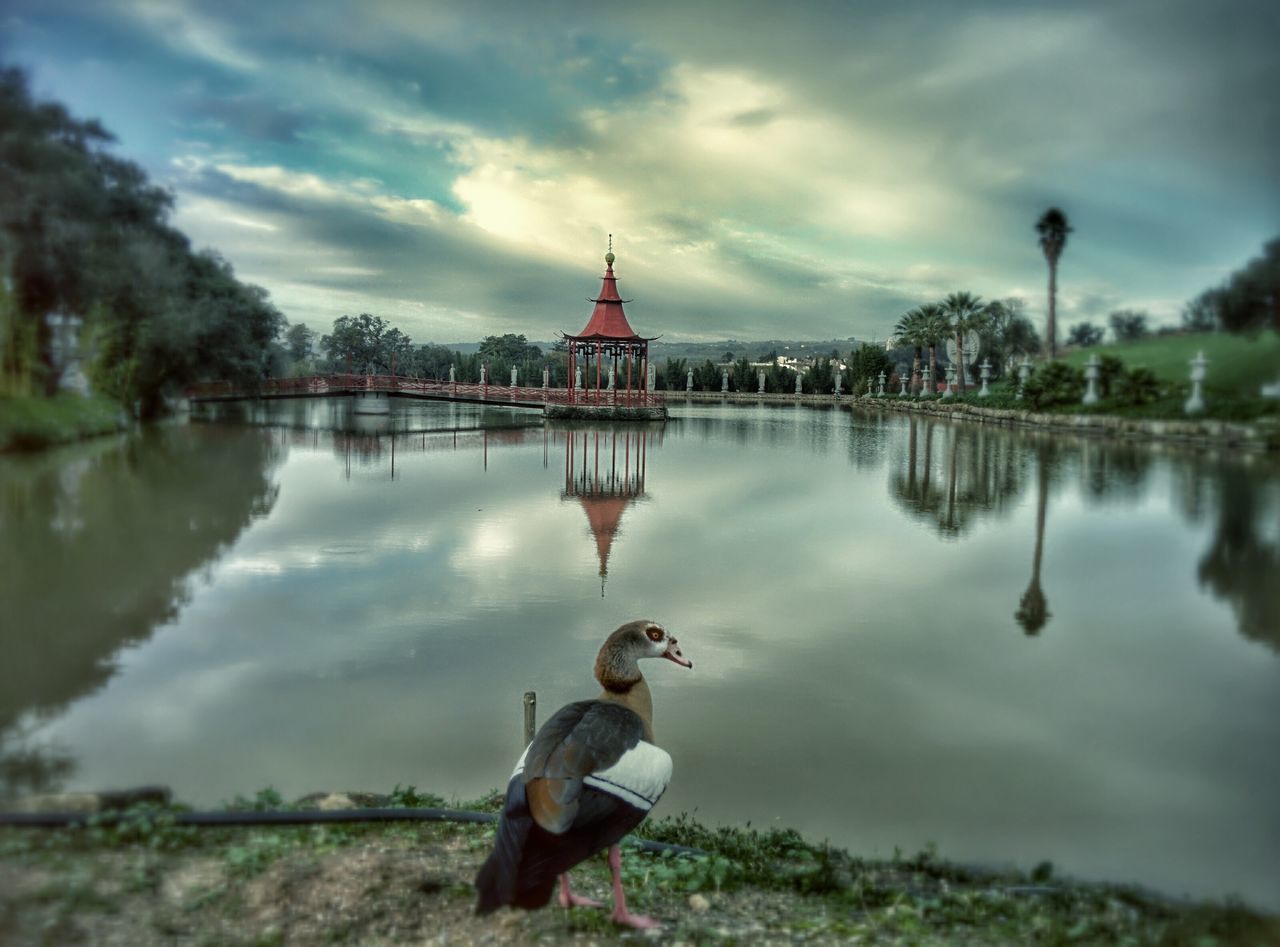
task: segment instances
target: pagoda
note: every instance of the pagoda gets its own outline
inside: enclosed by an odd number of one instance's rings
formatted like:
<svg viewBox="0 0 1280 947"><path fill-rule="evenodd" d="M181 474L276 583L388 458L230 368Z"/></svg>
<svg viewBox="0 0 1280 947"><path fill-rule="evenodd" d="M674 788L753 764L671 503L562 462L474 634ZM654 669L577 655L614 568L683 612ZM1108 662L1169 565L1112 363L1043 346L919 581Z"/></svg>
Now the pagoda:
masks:
<svg viewBox="0 0 1280 947"><path fill-rule="evenodd" d="M612 235L605 255L606 269L598 297L587 299L595 304L588 323L577 335L560 334L568 344L569 404L624 406L643 406L650 403L651 396L648 390L648 343L659 337L648 338L638 335L630 325L624 311L624 301L619 295L613 270ZM583 373L585 384L579 389L579 370ZM625 365L625 388L621 377Z"/></svg>

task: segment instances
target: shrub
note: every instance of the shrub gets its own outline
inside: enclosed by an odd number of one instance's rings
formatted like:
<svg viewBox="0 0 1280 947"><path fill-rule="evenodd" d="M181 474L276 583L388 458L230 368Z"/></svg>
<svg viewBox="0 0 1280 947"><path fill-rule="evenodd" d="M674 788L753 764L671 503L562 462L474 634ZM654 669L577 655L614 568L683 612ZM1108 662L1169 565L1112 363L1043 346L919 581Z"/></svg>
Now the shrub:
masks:
<svg viewBox="0 0 1280 947"><path fill-rule="evenodd" d="M1028 380L1024 389L1024 398L1034 410L1058 405L1073 404L1081 402L1085 386L1084 375L1082 371L1063 362L1055 361L1036 370Z"/></svg>
<svg viewBox="0 0 1280 947"><path fill-rule="evenodd" d="M1160 384L1152 371L1142 366L1121 375L1116 387L1115 396L1122 405L1141 405L1156 401L1161 395Z"/></svg>

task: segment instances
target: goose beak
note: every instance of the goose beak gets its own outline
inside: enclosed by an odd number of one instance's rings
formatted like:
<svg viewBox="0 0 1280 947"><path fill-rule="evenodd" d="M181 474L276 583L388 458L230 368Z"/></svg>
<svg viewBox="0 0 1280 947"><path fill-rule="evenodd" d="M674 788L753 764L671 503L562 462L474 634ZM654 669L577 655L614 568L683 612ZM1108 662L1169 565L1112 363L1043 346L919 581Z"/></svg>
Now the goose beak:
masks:
<svg viewBox="0 0 1280 947"><path fill-rule="evenodd" d="M683 667L692 669L693 663L684 657L679 647L676 639L671 638L665 651L661 656Z"/></svg>

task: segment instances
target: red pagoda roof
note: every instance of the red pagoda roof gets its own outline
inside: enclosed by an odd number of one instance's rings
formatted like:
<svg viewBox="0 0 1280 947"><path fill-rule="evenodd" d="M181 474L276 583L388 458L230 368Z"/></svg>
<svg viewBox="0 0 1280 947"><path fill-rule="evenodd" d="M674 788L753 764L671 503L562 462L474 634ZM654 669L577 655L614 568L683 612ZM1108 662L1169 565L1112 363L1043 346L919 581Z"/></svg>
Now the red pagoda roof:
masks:
<svg viewBox="0 0 1280 947"><path fill-rule="evenodd" d="M595 306L587 324L581 332L575 336L565 335L566 339L612 341L653 341L636 334L627 319L623 307L624 300L619 296L612 267L614 256L611 252L606 255L607 268L602 281L602 286L599 296L592 300Z"/></svg>

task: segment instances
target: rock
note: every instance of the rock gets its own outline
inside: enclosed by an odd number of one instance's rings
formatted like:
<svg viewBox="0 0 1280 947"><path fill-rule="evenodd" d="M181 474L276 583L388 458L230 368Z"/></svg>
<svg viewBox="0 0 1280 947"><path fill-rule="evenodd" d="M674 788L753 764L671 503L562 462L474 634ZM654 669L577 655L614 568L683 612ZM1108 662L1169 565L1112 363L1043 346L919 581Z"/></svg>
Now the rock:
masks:
<svg viewBox="0 0 1280 947"><path fill-rule="evenodd" d="M693 911L701 913L709 910L711 905L708 899L701 894L695 893L690 896L688 900L688 905Z"/></svg>

